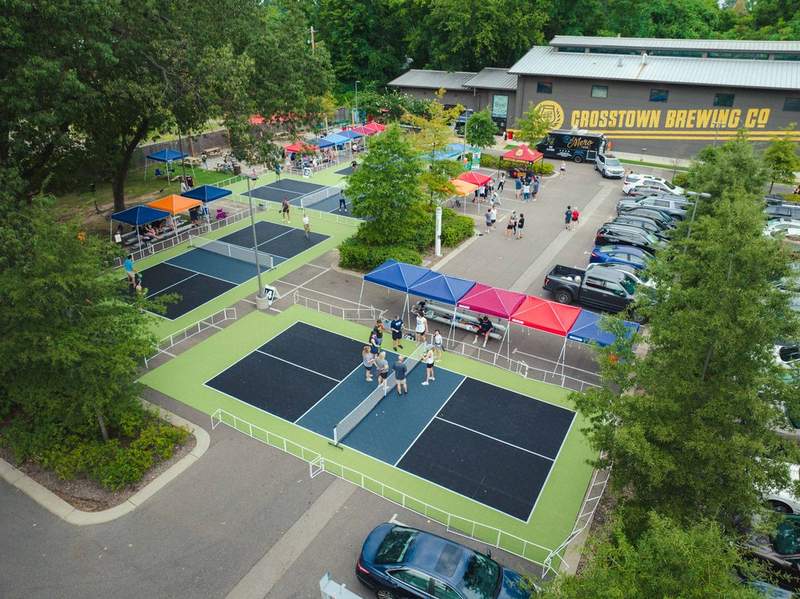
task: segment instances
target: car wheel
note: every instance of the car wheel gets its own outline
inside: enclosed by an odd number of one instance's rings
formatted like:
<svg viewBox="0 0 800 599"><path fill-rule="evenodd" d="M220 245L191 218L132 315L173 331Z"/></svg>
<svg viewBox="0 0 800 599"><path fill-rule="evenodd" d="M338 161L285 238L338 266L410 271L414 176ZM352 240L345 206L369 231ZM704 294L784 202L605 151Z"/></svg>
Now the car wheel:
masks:
<svg viewBox="0 0 800 599"><path fill-rule="evenodd" d="M583 162L583 158L581 156L577 155L575 155L574 158L573 157L575 163L579 163Z"/></svg>
<svg viewBox="0 0 800 599"><path fill-rule="evenodd" d="M377 599L396 599L397 596L396 596L392 591L388 590L383 589L385 590L380 590L376 592L376 595Z"/></svg>
<svg viewBox="0 0 800 599"><path fill-rule="evenodd" d="M568 291L564 290L559 290L555 295L555 299L558 303L565 304L570 304L572 301L572 295Z"/></svg>
<svg viewBox="0 0 800 599"><path fill-rule="evenodd" d="M778 501L769 501L769 505L770 509L776 512L784 514L792 514L793 512L791 508L786 504L782 502Z"/></svg>

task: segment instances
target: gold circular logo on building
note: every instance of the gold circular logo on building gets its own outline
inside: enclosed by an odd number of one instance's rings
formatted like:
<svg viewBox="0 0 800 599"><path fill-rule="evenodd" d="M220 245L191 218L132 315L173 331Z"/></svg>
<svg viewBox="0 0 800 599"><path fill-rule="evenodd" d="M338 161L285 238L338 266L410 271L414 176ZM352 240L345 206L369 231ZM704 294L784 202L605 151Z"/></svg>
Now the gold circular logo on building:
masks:
<svg viewBox="0 0 800 599"><path fill-rule="evenodd" d="M542 116L550 120L550 128L555 129L559 129L562 125L564 121L564 110L558 102L550 100L543 100L534 107Z"/></svg>

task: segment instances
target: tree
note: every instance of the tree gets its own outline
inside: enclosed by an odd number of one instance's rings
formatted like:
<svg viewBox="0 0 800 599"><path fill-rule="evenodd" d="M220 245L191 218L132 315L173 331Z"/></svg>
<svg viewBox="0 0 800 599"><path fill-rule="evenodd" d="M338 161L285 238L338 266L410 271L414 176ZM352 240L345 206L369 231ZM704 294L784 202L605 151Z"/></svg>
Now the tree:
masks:
<svg viewBox="0 0 800 599"><path fill-rule="evenodd" d="M727 190L734 188L742 190L746 194L760 195L767 181L768 173L763 162L757 154L752 144L748 141L744 132L739 132L734 139L718 146L708 146L701 150L686 175L688 189L699 192L705 192L711 195L710 201L701 201L698 207L698 213L708 212Z"/></svg>
<svg viewBox="0 0 800 599"><path fill-rule="evenodd" d="M4 193L0 204L0 300L4 306L0 317L0 414L15 413L15 419L41 434L60 432L85 437L102 437L106 440L117 431L126 413L138 399L139 389L136 383L141 360L152 353L156 340L150 332L151 317L142 310L153 306L139 296L128 302L122 292L125 286L118 272L109 274L108 266L115 250L108 242L82 234L77 225L54 222L51 203L39 198L28 204L17 200L17 194Z"/></svg>
<svg viewBox="0 0 800 599"><path fill-rule="evenodd" d="M770 191L771 193L775 182L790 184L795 182L795 172L800 170L800 158L798 155L798 144L788 135L783 135L772 140L764 153L764 161L769 171L770 181ZM789 131L794 130L794 126L790 126Z"/></svg>
<svg viewBox="0 0 800 599"><path fill-rule="evenodd" d="M601 465L614 467L613 488L622 493L631 530L641 529L651 509L684 524L713 518L730 530L761 508L761 496L767 489L788 487L787 463L798 459L798 448L777 436L773 429L786 423L783 405L797 403L799 388L784 383L771 355L775 340L797 334L797 319L787 304L788 298L772 283L787 273L787 257L778 243L762 235L763 215L759 197L736 185L723 192L708 213L697 217L688 240L680 228L666 250L660 251L649 270L657 285L652 301L636 308L649 318L648 355L635 358L627 341L618 340L618 346L600 351L604 386L575 396L576 405L592 424L585 430L593 446L602 453ZM711 181L713 187L724 187L721 181Z"/></svg>
<svg viewBox="0 0 800 599"><path fill-rule="evenodd" d="M635 37L692 38L711 38L718 29L721 16L721 12L715 0L656 0L652 2L642 3L631 0L615 0L609 4L608 17L605 34Z"/></svg>
<svg viewBox="0 0 800 599"><path fill-rule="evenodd" d="M365 243L373 245L386 244L387 237L398 243L416 241L418 217L417 206L423 198L419 182L422 167L416 151L406 139L397 125L390 125L383 133L372 140L363 161L349 179L347 194L353 205L353 215L368 219L359 226L358 237Z"/></svg>
<svg viewBox="0 0 800 599"><path fill-rule="evenodd" d="M465 138L467 143L472 146L483 148L494 145L495 141L495 136L498 132L497 126L491 116L490 110L487 108L483 110L473 113L467 121L465 127Z"/></svg>
<svg viewBox="0 0 800 599"><path fill-rule="evenodd" d="M530 144L539 142L552 128L553 123L552 119L534 107L533 103L531 103L528 110L516 122L517 133L514 138Z"/></svg>
<svg viewBox="0 0 800 599"><path fill-rule="evenodd" d="M722 597L733 599L758 599L762 595L738 581L737 572L749 573L754 569L745 562L733 544L713 522L703 521L685 529L666 518L650 513L647 532L639 539L633 542L627 538L619 521L611 524L609 532L591 543L588 566L577 576L561 576L541 594L543 599L581 599L589 597L600 599L633 597L699 599Z"/></svg>

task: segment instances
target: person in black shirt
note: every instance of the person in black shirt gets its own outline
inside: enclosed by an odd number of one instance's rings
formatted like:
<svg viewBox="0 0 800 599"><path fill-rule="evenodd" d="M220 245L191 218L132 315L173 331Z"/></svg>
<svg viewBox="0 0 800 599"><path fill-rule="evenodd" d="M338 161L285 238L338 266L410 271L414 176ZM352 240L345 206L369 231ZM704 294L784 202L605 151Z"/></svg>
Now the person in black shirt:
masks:
<svg viewBox="0 0 800 599"><path fill-rule="evenodd" d="M403 321L401 315L397 315L395 319L390 322L390 326L392 338L392 347L393 351L397 351L398 348L403 349L402 341L403 327Z"/></svg>
<svg viewBox="0 0 800 599"><path fill-rule="evenodd" d="M493 325L489 319L488 316L484 315L480 319L478 323L475 338L473 344L477 343L479 337L483 337L483 347L486 347L487 342L490 334L493 329Z"/></svg>

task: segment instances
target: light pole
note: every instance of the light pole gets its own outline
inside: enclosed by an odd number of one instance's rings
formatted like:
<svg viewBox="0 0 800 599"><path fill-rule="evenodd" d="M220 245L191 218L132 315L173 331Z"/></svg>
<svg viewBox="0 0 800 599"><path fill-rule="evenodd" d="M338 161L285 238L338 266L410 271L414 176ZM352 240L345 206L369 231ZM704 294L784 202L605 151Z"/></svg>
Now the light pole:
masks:
<svg viewBox="0 0 800 599"><path fill-rule="evenodd" d="M360 118L358 116L358 84L361 82L357 80L355 82L355 112L353 118L353 122L355 125L356 119ZM358 120L359 124L360 124L360 119Z"/></svg>
<svg viewBox="0 0 800 599"><path fill-rule="evenodd" d="M256 296L256 305L259 310L267 310L269 307L269 303L264 291L264 287L262 282L259 258L258 244L254 214L254 208L250 182L255 178L250 175L246 175L248 196L250 211L251 227L253 239L253 246L255 262L257 273L257 278L258 290Z"/></svg>
<svg viewBox="0 0 800 599"><path fill-rule="evenodd" d="M690 238L692 225L695 218L697 206L700 200L701 199L705 199L711 197L709 193L703 192L686 191L687 196L695 198L691 217L688 228L687 235L687 240ZM684 254L686 251L686 245L684 248Z"/></svg>

